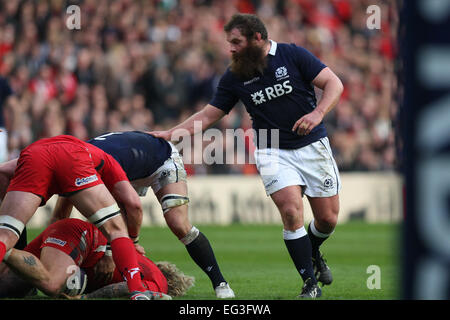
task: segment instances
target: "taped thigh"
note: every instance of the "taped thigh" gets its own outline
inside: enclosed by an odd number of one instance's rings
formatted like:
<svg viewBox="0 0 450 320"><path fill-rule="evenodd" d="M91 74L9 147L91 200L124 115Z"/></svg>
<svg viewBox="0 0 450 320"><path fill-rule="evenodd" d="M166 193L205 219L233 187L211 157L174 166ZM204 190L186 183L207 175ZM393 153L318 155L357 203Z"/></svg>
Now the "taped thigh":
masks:
<svg viewBox="0 0 450 320"><path fill-rule="evenodd" d="M0 218L0 229L6 229L12 232L19 238L25 226L24 226L23 222L11 216L5 215L1 215Z"/></svg>
<svg viewBox="0 0 450 320"><path fill-rule="evenodd" d="M181 206L188 203L190 199L186 196L181 195L177 194L165 194L161 199L161 205L164 213L168 212L171 209L175 207Z"/></svg>
<svg viewBox="0 0 450 320"><path fill-rule="evenodd" d="M101 227L105 222L121 214L120 209L117 204L116 204L111 205L111 206L103 208L99 210L88 218L89 221L97 227Z"/></svg>

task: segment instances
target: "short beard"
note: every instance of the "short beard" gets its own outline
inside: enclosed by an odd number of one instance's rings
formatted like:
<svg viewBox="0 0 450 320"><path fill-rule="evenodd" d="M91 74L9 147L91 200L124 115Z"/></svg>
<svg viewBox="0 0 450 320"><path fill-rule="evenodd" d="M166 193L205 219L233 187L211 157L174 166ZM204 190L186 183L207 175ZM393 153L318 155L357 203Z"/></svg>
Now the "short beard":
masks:
<svg viewBox="0 0 450 320"><path fill-rule="evenodd" d="M238 53L233 53L230 68L231 72L241 79L250 79L258 75L262 75L265 68L267 64L266 56L264 55L264 51L261 47L251 44L244 48Z"/></svg>

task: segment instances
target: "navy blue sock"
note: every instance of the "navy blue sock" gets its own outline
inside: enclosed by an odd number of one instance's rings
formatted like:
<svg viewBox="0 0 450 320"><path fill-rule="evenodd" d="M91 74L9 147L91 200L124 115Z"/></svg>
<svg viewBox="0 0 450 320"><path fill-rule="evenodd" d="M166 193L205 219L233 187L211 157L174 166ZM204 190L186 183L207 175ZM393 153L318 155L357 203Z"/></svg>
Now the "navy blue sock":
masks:
<svg viewBox="0 0 450 320"><path fill-rule="evenodd" d="M198 237L186 246L187 251L193 260L206 274L210 279L214 288L218 286L222 282L226 282L220 270L219 266L217 262L212 248L208 240L205 235L200 231Z"/></svg>
<svg viewBox="0 0 450 320"><path fill-rule="evenodd" d="M311 278L315 284L317 281L314 275L313 267L312 262L312 249L310 240L308 236L304 227L303 227L293 232L284 230L284 240L285 244L297 270L301 276L304 282L307 278Z"/></svg>
<svg viewBox="0 0 450 320"><path fill-rule="evenodd" d="M319 234L321 236L316 236L318 235L314 234L319 232L314 225L315 232L312 229L313 224L314 224L314 220L312 220L308 227L308 235L310 239L312 247L312 255L314 259L318 259L320 257L320 253L319 248L322 244L324 241L328 239L329 235L323 233Z"/></svg>

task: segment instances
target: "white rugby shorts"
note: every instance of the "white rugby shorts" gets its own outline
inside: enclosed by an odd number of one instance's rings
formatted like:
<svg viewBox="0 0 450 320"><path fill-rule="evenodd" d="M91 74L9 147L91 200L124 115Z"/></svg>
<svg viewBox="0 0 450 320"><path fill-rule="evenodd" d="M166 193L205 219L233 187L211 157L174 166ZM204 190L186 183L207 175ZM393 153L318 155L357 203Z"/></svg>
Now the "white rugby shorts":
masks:
<svg viewBox="0 0 450 320"><path fill-rule="evenodd" d="M139 179L130 182L140 196L145 196L150 186L155 194L160 190L160 189L169 184L174 183L181 181L186 181L187 177L182 158L175 146L169 142L172 148L172 152L169 158L151 175L145 178Z"/></svg>
<svg viewBox="0 0 450 320"><path fill-rule="evenodd" d="M296 149L277 149L273 148L261 149L256 149L254 153L257 168L262 179L267 195L269 195L288 186L297 185L302 186L302 192L308 196L313 197L328 197L337 195L341 187L341 182L338 169L332 153L328 138L326 137L304 147Z"/></svg>
<svg viewBox="0 0 450 320"><path fill-rule="evenodd" d="M3 127L0 128L2 130L0 133L0 163L8 160L8 135L6 129Z"/></svg>

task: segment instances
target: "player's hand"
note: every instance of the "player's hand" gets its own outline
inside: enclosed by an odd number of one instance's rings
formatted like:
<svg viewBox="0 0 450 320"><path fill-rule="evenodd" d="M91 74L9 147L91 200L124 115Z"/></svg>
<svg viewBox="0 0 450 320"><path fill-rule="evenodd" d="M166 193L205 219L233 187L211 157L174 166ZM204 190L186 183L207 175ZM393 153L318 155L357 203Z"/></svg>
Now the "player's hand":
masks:
<svg viewBox="0 0 450 320"><path fill-rule="evenodd" d="M105 284L109 284L113 277L115 266L112 256L110 256L104 255L97 263L94 267L94 279L97 283L107 285Z"/></svg>
<svg viewBox="0 0 450 320"><path fill-rule="evenodd" d="M169 141L171 140L171 135L170 131L147 131L146 133L154 136L154 137L166 139L164 140Z"/></svg>
<svg viewBox="0 0 450 320"><path fill-rule="evenodd" d="M322 120L323 119L323 115L317 111L315 109L314 111L310 113L305 115L295 122L294 127L293 125L292 131L297 133L299 135L306 135L310 133Z"/></svg>

